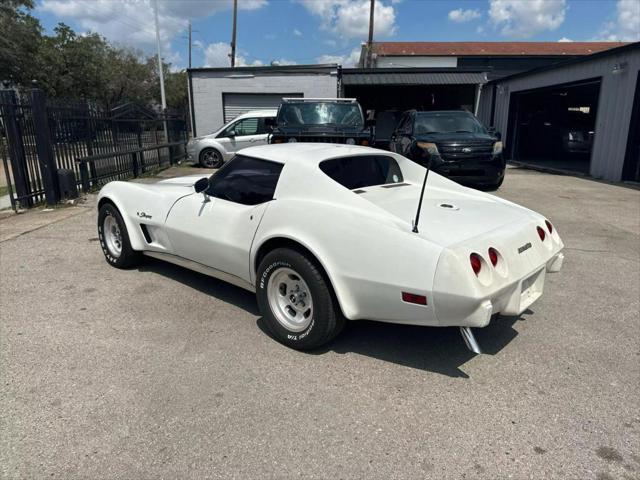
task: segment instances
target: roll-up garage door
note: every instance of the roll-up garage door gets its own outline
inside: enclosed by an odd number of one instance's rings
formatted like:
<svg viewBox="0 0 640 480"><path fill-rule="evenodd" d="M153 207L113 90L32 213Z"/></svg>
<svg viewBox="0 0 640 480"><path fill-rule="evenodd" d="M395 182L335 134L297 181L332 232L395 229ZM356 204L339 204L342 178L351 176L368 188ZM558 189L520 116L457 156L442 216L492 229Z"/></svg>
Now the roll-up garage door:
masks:
<svg viewBox="0 0 640 480"><path fill-rule="evenodd" d="M277 109L282 101L283 97L301 98L305 95L298 93L262 94L243 93L223 93L223 99L224 119L225 123L230 121L242 114L254 110Z"/></svg>

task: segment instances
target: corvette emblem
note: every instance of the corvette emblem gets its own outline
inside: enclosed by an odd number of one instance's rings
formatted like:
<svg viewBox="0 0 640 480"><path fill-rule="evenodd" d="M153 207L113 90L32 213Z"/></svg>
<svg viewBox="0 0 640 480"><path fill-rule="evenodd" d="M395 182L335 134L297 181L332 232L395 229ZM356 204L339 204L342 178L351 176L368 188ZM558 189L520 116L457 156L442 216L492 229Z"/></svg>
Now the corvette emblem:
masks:
<svg viewBox="0 0 640 480"><path fill-rule="evenodd" d="M141 218L150 219L153 217L150 215L148 215L144 212L137 212L137 216Z"/></svg>
<svg viewBox="0 0 640 480"><path fill-rule="evenodd" d="M529 242L518 248L518 253L520 254L532 247L532 244Z"/></svg>
<svg viewBox="0 0 640 480"><path fill-rule="evenodd" d="M465 153L469 153L473 150L472 149L468 147L464 147L463 149L462 147L462 152Z"/></svg>

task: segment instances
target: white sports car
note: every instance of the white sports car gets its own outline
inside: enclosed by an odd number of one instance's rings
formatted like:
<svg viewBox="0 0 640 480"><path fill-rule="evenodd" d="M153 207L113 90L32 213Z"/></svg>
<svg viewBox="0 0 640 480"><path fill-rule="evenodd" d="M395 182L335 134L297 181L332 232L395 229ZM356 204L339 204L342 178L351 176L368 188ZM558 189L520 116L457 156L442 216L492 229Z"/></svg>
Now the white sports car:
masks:
<svg viewBox="0 0 640 480"><path fill-rule="evenodd" d="M187 176L150 184L111 182L99 194L98 232L104 254L109 264L122 269L136 264L143 254L171 262L256 292L258 304L270 331L280 342L297 349L313 349L337 336L345 320L365 319L426 326L459 326L469 349L480 352L470 327L486 327L493 314L519 315L542 295L546 272L557 272L563 264L562 241L550 222L535 212L489 194L466 188L433 173L400 155L366 147L342 145L293 143L246 148L211 177Z"/></svg>

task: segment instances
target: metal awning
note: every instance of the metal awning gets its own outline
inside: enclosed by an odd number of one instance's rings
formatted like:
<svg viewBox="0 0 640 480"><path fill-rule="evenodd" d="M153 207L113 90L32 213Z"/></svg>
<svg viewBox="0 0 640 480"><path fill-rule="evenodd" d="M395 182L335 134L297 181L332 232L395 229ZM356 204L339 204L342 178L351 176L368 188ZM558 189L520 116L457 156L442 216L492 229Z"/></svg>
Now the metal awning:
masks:
<svg viewBox="0 0 640 480"><path fill-rule="evenodd" d="M486 72L392 72L379 72L343 72L342 77L342 83L345 85L444 85L467 84L483 84L488 82Z"/></svg>

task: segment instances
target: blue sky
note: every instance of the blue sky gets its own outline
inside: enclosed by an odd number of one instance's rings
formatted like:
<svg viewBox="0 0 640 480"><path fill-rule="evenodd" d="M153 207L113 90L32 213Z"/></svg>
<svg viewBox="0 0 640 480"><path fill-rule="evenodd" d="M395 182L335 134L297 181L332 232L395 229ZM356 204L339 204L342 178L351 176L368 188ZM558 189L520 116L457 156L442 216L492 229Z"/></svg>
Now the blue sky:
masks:
<svg viewBox="0 0 640 480"><path fill-rule="evenodd" d="M640 40L640 0L376 0L376 41L499 41L520 40L543 41ZM239 0L238 25L238 64L296 63L337 62L350 65L357 61L360 43L366 40L369 0ZM162 40L163 56L179 69L187 66L187 24L191 20L194 31L193 66L226 66L231 32L231 0L158 0ZM49 32L58 22L65 22L79 32L96 31L115 43L135 48L147 54L154 53L155 39L152 8L148 0L39 0L34 13Z"/></svg>

